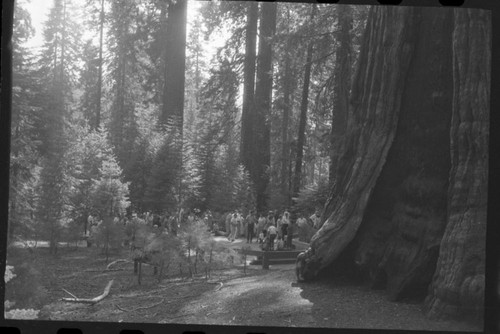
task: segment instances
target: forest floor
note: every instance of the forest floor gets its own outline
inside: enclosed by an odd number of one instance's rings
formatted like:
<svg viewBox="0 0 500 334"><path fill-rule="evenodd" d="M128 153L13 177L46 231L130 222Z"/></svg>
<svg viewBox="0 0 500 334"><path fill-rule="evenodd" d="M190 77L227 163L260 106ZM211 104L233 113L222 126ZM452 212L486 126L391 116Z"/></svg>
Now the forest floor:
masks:
<svg viewBox="0 0 500 334"><path fill-rule="evenodd" d="M152 274L152 267L145 266L141 285L137 285L137 277L133 272L133 265L129 263L117 264L114 268L121 269L114 271L102 271L107 265L99 249L82 247L74 248L61 248L57 257L49 256L48 249L38 248L30 255L29 264L38 272L39 282L43 292L40 318L46 320L166 323L296 327L361 328L456 331L482 331L479 327L466 323L433 321L423 315L420 304L399 303L388 301L383 292L374 290L339 279L309 283L296 283L294 264L272 265L269 270L262 270L260 266L249 266L244 273L242 265L218 271L207 281L204 277L186 278L178 277L178 272L171 272L159 282ZM64 297L70 297L64 289L81 298L92 298L100 295L111 278L115 280L110 295L93 305L60 301ZM8 263L16 267L17 260L27 260L20 249L14 256L9 256ZM113 254L109 261L126 257L125 251L121 254Z"/></svg>

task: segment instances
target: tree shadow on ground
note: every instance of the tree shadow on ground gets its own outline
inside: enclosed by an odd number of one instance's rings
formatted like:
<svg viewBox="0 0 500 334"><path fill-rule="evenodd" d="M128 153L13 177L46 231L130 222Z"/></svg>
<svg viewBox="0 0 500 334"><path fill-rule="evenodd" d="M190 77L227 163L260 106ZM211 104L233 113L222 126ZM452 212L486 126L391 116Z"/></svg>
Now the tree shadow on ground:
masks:
<svg viewBox="0 0 500 334"><path fill-rule="evenodd" d="M417 330L460 331L480 331L481 329L471 324L452 321L437 321L427 318L422 309L422 303L393 302L388 299L383 290L374 290L354 279L342 276L337 276L332 278L322 278L312 282L302 283L292 283L291 287L298 287L302 289L300 296L312 303L311 314L314 320L312 327L343 328L374 329Z"/></svg>

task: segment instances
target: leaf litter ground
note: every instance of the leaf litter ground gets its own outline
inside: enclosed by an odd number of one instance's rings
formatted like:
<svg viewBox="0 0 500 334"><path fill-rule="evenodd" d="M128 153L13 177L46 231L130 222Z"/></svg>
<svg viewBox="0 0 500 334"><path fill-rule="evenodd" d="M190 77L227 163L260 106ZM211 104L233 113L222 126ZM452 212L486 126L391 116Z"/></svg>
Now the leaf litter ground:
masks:
<svg viewBox="0 0 500 334"><path fill-rule="evenodd" d="M426 318L423 314L421 304L399 303L388 301L383 292L339 281L322 281L304 284L297 283L294 276L294 265L276 265L266 272L259 266L249 266L245 274L241 265L215 272L208 281L202 277L188 278L179 276L178 270L171 269L160 282L152 273L152 267L143 266L142 285L137 285L137 277L133 272L133 263L120 263L113 267L121 270L104 271L106 263L98 248L76 248L61 248L57 257L50 256L47 249L35 249L33 256L37 259L32 262L41 275L40 283L44 288L46 295L40 318L47 320L166 323L293 327L364 328L454 331L481 331L480 327L470 324L452 321L436 321ZM61 298L70 296L64 289L80 298L92 298L101 294L105 286L111 279L115 279L110 295L100 302L92 305L63 302ZM126 250L114 255L107 262L126 257Z"/></svg>

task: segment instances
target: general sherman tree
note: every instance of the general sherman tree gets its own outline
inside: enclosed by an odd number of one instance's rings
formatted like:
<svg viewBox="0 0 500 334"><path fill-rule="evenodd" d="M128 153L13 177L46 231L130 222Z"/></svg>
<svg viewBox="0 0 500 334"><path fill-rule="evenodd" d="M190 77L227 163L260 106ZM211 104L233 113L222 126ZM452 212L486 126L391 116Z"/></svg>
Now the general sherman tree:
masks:
<svg viewBox="0 0 500 334"><path fill-rule="evenodd" d="M440 9L375 7L370 11L356 74L353 81L346 132L329 197L322 216L322 226L312 239L311 246L314 254L303 272L307 278L313 278L323 269L330 268L337 272L350 268L362 273L372 286L386 289L392 300L409 297L422 299L429 293L427 304L432 315L456 315L472 305L476 310L467 309L469 315L479 315L484 293L484 263L487 180L487 156L490 48L490 24L488 15L484 12Z"/></svg>

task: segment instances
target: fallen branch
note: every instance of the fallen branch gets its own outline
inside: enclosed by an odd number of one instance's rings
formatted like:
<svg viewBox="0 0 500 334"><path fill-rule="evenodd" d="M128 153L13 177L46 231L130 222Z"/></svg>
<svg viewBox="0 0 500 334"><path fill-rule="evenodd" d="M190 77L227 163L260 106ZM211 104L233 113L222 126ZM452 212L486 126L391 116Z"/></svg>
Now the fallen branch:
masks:
<svg viewBox="0 0 500 334"><path fill-rule="evenodd" d="M131 263L133 262L127 259L119 259L117 260L116 260L108 264L105 270L110 270L111 266L118 263L122 262L127 263Z"/></svg>
<svg viewBox="0 0 500 334"><path fill-rule="evenodd" d="M221 282L217 282L220 284L218 288L213 291L216 292L220 290L223 286L223 283Z"/></svg>
<svg viewBox="0 0 500 334"><path fill-rule="evenodd" d="M63 288L61 288L62 290L70 295L75 299L78 299L78 297L77 297L73 294L67 290Z"/></svg>
<svg viewBox="0 0 500 334"><path fill-rule="evenodd" d="M92 304L97 303L104 299L109 293L114 280L111 280L107 285L104 290L104 291L101 295L91 299L81 298L62 298L62 301L80 303L87 303Z"/></svg>

